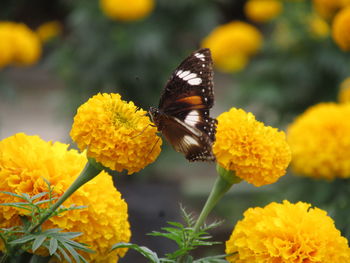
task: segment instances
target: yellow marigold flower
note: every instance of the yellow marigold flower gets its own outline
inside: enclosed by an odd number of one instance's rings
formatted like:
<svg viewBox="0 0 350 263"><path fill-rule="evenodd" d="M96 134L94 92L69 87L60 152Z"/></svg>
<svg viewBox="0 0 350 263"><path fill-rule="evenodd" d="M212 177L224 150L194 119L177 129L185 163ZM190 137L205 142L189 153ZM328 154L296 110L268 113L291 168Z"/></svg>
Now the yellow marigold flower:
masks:
<svg viewBox="0 0 350 263"><path fill-rule="evenodd" d="M319 178L332 179L336 177L345 178L350 178L350 124L349 120L350 112L350 104L321 103L310 108L296 119L288 128L288 134L287 139L291 147L292 153L292 168L296 173L312 177Z"/></svg>
<svg viewBox="0 0 350 263"><path fill-rule="evenodd" d="M128 103L122 100L120 94L108 94L104 93L95 95L84 104L80 106L74 120L73 126L70 134L73 139L81 150L87 149L87 155L95 159L103 165L117 171L121 171L125 169L131 174L140 170L155 160L160 153L161 139L156 135L157 129L151 125L150 119L145 115L146 111L137 108L132 101Z"/></svg>
<svg viewBox="0 0 350 263"><path fill-rule="evenodd" d="M133 0L129 1L119 0L100 0L100 4L101 8L106 15L112 19L124 21L133 21L142 19L147 16L153 11L155 4L154 0Z"/></svg>
<svg viewBox="0 0 350 263"><path fill-rule="evenodd" d="M279 0L248 0L245 5L244 8L245 13L247 17L253 21L258 22L266 22L271 20L278 16L281 12L283 7L281 1Z"/></svg>
<svg viewBox="0 0 350 263"><path fill-rule="evenodd" d="M213 146L213 151L219 164L227 170L234 171L237 176L256 186L260 186L273 183L283 176L291 158L290 150L285 138L285 133L255 120L255 116L240 109L233 108L229 111L222 114L217 118L218 122L216 136L216 140Z"/></svg>
<svg viewBox="0 0 350 263"><path fill-rule="evenodd" d="M317 15L312 15L308 21L309 30L311 34L317 38L324 38L328 36L329 36L330 28L330 27L326 20L325 20Z"/></svg>
<svg viewBox="0 0 350 263"><path fill-rule="evenodd" d="M0 51L1 49L0 56L0 68L1 68L11 63L13 59L14 53L14 48L12 42L12 35L13 31L12 28L12 24L8 22L0 22L0 40L1 38L0 45Z"/></svg>
<svg viewBox="0 0 350 263"><path fill-rule="evenodd" d="M313 6L317 13L321 16L326 19L331 19L338 10L348 5L350 5L350 0L313 0Z"/></svg>
<svg viewBox="0 0 350 263"><path fill-rule="evenodd" d="M61 34L62 32L62 26L60 22L56 21L51 21L44 23L37 28L36 32L42 42L44 42L44 43Z"/></svg>
<svg viewBox="0 0 350 263"><path fill-rule="evenodd" d="M343 9L337 13L333 21L332 28L332 35L334 40L339 47L344 51L350 51L350 26L349 28L350 22L350 6L348 7Z"/></svg>
<svg viewBox="0 0 350 263"><path fill-rule="evenodd" d="M71 197L64 202L64 206L68 207L72 205L86 206L87 208L69 211L60 216L52 217L43 224L43 229L59 228L72 232L82 232L83 234L74 240L88 244L96 253L82 255L90 262L114 262L125 254L126 250L120 249L110 254L109 251L112 245L118 242L129 242L131 234L128 219L127 205L113 185L112 177L102 171L99 175L76 191ZM34 195L48 190L44 178L49 181L54 188L53 193L61 196L83 169L87 161L85 154L80 154L75 150L67 150L68 145L57 142L45 142L37 136L30 136L23 134L17 134L1 141L0 142L0 190L19 194L24 193ZM19 216L24 215L26 211L20 211L12 207L0 206L0 227L11 227L20 222ZM15 197L0 193L0 203L19 202Z"/></svg>
<svg viewBox="0 0 350 263"><path fill-rule="evenodd" d="M233 263L293 263L299 262L318 263L346 263L350 262L350 250L347 239L341 236L340 231L336 229L334 222L327 214L326 212L318 208L311 208L310 204L300 202L293 204L284 200L282 204L273 202L263 208L249 208L244 214L244 218L237 223L229 239L226 243L226 254L237 253L227 258L228 261Z"/></svg>
<svg viewBox="0 0 350 263"><path fill-rule="evenodd" d="M14 63L21 65L31 65L37 62L41 54L41 44L39 39L37 35L30 29L26 25L22 24L17 24L14 26L13 43L15 51L14 58Z"/></svg>
<svg viewBox="0 0 350 263"><path fill-rule="evenodd" d="M219 26L212 31L202 42L201 46L211 49L214 64L216 68L224 72L233 72L241 70L245 67L250 57L255 54L261 48L262 42L262 35L255 27L247 23L238 21L235 21Z"/></svg>
<svg viewBox="0 0 350 263"><path fill-rule="evenodd" d="M341 83L340 87L340 91L338 97L339 102L342 103L349 103L350 101L350 77L348 77Z"/></svg>

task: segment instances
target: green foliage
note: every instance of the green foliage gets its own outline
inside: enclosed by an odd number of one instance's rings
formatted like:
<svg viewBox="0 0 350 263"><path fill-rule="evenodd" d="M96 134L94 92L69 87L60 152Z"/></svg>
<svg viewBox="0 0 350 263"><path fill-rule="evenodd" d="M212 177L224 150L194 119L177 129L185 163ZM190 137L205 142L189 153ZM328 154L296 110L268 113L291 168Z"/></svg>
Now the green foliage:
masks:
<svg viewBox="0 0 350 263"><path fill-rule="evenodd" d="M175 2L166 0L157 1L156 8L149 17L142 20L128 23L113 21L105 16L98 6L98 1L87 1L82 0L69 2L70 13L65 24L69 29L70 35L57 45L49 60L51 64L66 83L69 89L69 98L73 110L94 93L101 92L120 92L125 100L133 100L135 104L146 109L152 105L156 105L161 91L171 73L178 64L179 58L184 57L197 48L202 37L217 24L218 11L213 2L208 0L204 1L199 5L197 1L180 0Z"/></svg>
<svg viewBox="0 0 350 263"><path fill-rule="evenodd" d="M154 231L148 235L162 237L172 240L177 244L178 248L176 251L166 254L164 258L159 258L157 254L146 247L128 243L121 243L115 244L112 248L112 250L119 248L131 248L138 252L153 263L167 262L172 263L178 262L189 263L217 263L226 262L224 259L227 255L219 255L207 257L195 260L189 253L199 247L206 246L211 246L222 242L208 241L213 237L206 231L217 227L223 222L215 222L209 225L205 225L198 230L200 231L195 231L194 227L196 222L195 218L190 214L188 214L182 207L181 209L182 214L185 225L177 222L167 222L171 226L162 228L163 232Z"/></svg>
<svg viewBox="0 0 350 263"><path fill-rule="evenodd" d="M1 262L12 262L11 259L16 258L18 262L22 262L18 258L22 257L22 254L30 250L34 253L41 248L46 248L50 256L54 256L60 260L65 260L70 263L73 262L88 262L78 252L78 250L93 253L91 249L87 248L86 244L79 243L73 240L75 238L82 234L78 232L61 232L63 229L49 229L44 231L40 228L35 232L31 232L30 229L39 222L41 218L50 208L56 199L58 199L53 193L53 188L47 180L49 191L40 193L33 196L31 196L25 193L19 194L9 192L1 191L1 193L9 195L20 200L19 202L7 203L0 204L2 206L9 206L18 209L25 210L26 216L21 216L21 225L14 226L9 228L0 228L0 237L4 243L5 249L4 255ZM62 206L49 217L57 216L62 214L67 211L85 208L82 206L73 206L66 208ZM35 256L36 260L40 260L40 256Z"/></svg>

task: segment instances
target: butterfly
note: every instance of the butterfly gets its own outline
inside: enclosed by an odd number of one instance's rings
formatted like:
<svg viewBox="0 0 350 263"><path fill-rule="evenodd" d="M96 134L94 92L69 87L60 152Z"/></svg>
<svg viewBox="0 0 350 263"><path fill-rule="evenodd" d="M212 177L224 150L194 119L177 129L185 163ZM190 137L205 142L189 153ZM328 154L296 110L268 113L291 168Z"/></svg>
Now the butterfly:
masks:
<svg viewBox="0 0 350 263"><path fill-rule="evenodd" d="M213 65L210 49L204 48L196 51L191 54L178 66L169 79L161 96L158 108L150 107L149 113L153 122L157 128L176 151L183 153L188 161L214 161L215 157L212 151L212 145L215 140L216 125L217 121L209 116L209 109L212 108L214 102L213 85Z"/></svg>

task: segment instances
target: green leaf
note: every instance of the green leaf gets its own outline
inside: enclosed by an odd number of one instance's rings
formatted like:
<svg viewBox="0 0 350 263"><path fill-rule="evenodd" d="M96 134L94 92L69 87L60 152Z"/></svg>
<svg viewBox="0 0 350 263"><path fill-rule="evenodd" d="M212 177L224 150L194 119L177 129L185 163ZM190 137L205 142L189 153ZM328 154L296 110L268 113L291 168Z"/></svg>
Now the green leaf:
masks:
<svg viewBox="0 0 350 263"><path fill-rule="evenodd" d="M38 194L37 194L31 197L30 200L34 201L34 200L42 197L48 194L48 192L43 192Z"/></svg>
<svg viewBox="0 0 350 263"><path fill-rule="evenodd" d="M77 251L71 246L68 244L64 242L61 242L61 243L67 251L71 254L75 261L75 262L79 263L80 261Z"/></svg>
<svg viewBox="0 0 350 263"><path fill-rule="evenodd" d="M20 238L14 240L8 243L13 244L24 244L35 239L37 237L34 235L29 235L31 234L24 236Z"/></svg>
<svg viewBox="0 0 350 263"><path fill-rule="evenodd" d="M113 245L111 249L112 250L119 248L129 248L133 249L138 252L146 258L150 260L154 263L160 263L160 261L156 253L152 251L146 247L142 246L139 246L135 244L129 243L118 243L114 245Z"/></svg>
<svg viewBox="0 0 350 263"><path fill-rule="evenodd" d="M47 236L43 235L40 235L36 237L32 245L32 249L34 253L41 245L42 245L45 240L46 240Z"/></svg>
<svg viewBox="0 0 350 263"><path fill-rule="evenodd" d="M24 196L20 195L10 192L4 191L0 191L0 193L2 193L16 197L20 198L21 199L27 200Z"/></svg>
<svg viewBox="0 0 350 263"><path fill-rule="evenodd" d="M69 263L72 263L72 261L70 257L68 255L64 249L65 248L63 248L60 246L58 246L58 250L60 251L61 255L63 255L64 259Z"/></svg>
<svg viewBox="0 0 350 263"><path fill-rule="evenodd" d="M53 238L51 238L49 244L49 251L50 255L52 255L57 251L58 245L57 239Z"/></svg>

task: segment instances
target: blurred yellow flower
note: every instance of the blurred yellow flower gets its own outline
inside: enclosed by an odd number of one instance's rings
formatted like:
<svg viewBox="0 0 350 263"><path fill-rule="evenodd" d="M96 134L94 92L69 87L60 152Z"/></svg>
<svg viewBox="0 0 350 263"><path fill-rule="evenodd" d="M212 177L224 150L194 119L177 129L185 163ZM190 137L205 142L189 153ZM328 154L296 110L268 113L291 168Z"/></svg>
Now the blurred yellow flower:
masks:
<svg viewBox="0 0 350 263"><path fill-rule="evenodd" d="M350 262L350 251L347 239L341 236L340 231L336 229L334 222L327 214L326 212L318 208L311 208L310 204L300 202L293 204L284 200L282 204L273 202L263 208L249 208L244 214L244 218L237 223L229 239L226 243L226 254L237 253L227 258L228 261L233 263L290 263L294 262L323 263L346 263Z"/></svg>
<svg viewBox="0 0 350 263"><path fill-rule="evenodd" d="M247 17L251 20L257 22L266 22L271 20L278 16L281 12L283 8L282 2L279 0L248 0L245 5L244 7L244 11Z"/></svg>
<svg viewBox="0 0 350 263"><path fill-rule="evenodd" d="M97 253L91 254L81 253L90 262L115 262L126 253L126 249L118 249L110 254L110 247L117 242L129 242L131 234L128 219L127 205L113 185L112 178L105 172L101 172L99 175L76 191L71 197L64 202L64 206L68 207L72 205L86 206L86 208L68 211L60 216L52 217L43 224L43 229L58 228L72 232L82 232L83 234L74 240L88 244ZM54 188L53 193L61 196L83 169L87 161L85 154L80 154L75 150L68 150L68 145L57 142L45 142L37 136L30 136L20 133L0 141L0 190L5 191L10 191L18 194L25 193L32 195L48 191L47 186L44 179L48 180ZM0 206L0 227L10 227L20 223L20 216L26 212L12 207ZM20 201L12 196L0 193L0 203L13 202Z"/></svg>
<svg viewBox="0 0 350 263"><path fill-rule="evenodd" d="M8 22L0 22L0 47L1 51L0 58L0 68L10 64L23 65L31 65L37 62L40 57L41 53L41 44L37 35L30 29L25 25L20 23Z"/></svg>
<svg viewBox="0 0 350 263"><path fill-rule="evenodd" d="M218 70L225 72L233 72L242 70L246 65L250 57L258 52L262 44L262 35L255 27L247 23L238 21L235 21L219 26L212 31L207 37L203 39L201 46L211 49L214 64Z"/></svg>
<svg viewBox="0 0 350 263"><path fill-rule="evenodd" d="M338 99L340 103L349 103L350 101L350 77L348 77L342 82L340 86L340 90L338 95Z"/></svg>
<svg viewBox="0 0 350 263"><path fill-rule="evenodd" d="M311 15L308 21L309 30L311 34L317 38L324 38L328 36L329 36L330 31L330 27L326 20L315 14L316 15Z"/></svg>
<svg viewBox="0 0 350 263"><path fill-rule="evenodd" d="M291 155L289 147L286 141L284 132L278 130L269 126L264 126L263 123L256 121L253 114L244 112L242 109L233 108L228 112L223 113L217 118L218 122L216 136L216 140L213 146L213 151L219 164L227 170L234 171L237 176L256 186L260 186L273 183L286 173L286 169L291 159Z"/></svg>
<svg viewBox="0 0 350 263"><path fill-rule="evenodd" d="M149 15L153 11L155 4L155 0L132 0L128 1L122 0L100 0L100 6L106 16L110 17L112 19L123 21L133 21L142 19Z"/></svg>
<svg viewBox="0 0 350 263"><path fill-rule="evenodd" d="M316 178L333 179L336 177L343 178L350 178L350 123L349 119L350 113L350 104L320 103L310 108L298 117L288 128L287 139L291 147L292 153L292 161L291 166L295 173Z"/></svg>
<svg viewBox="0 0 350 263"><path fill-rule="evenodd" d="M62 32L62 26L60 22L58 21L51 21L44 23L37 28L36 32L42 42L44 42L44 43L61 34Z"/></svg>
<svg viewBox="0 0 350 263"><path fill-rule="evenodd" d="M350 5L350 0L313 0L313 6L316 12L322 17L326 19L331 19L338 10L348 5Z"/></svg>
<svg viewBox="0 0 350 263"><path fill-rule="evenodd" d="M345 8L338 12L334 18L332 26L332 35L334 40L339 47L344 51L350 51L350 6L346 8Z"/></svg>
<svg viewBox="0 0 350 263"><path fill-rule="evenodd" d="M16 32L13 36L13 44L16 51L14 58L15 63L21 65L31 65L38 61L41 54L41 44L38 36L24 24L17 24L15 27L15 32Z"/></svg>
<svg viewBox="0 0 350 263"><path fill-rule="evenodd" d="M128 103L122 100L120 94L108 94L104 93L95 95L84 104L80 106L74 120L73 126L70 134L72 138L77 144L81 151L87 149L87 155L95 159L103 165L117 171L127 170L129 174L137 172L155 160L158 156L160 152L161 140L157 135L157 130L150 121L149 117L145 116L146 111L137 108L132 101Z"/></svg>
<svg viewBox="0 0 350 263"><path fill-rule="evenodd" d="M11 40L12 38L12 32L13 34L12 25L8 22L0 22L0 40L1 38L0 45L0 51L1 49L0 56L0 68L1 68L11 63L12 63L15 51Z"/></svg>

